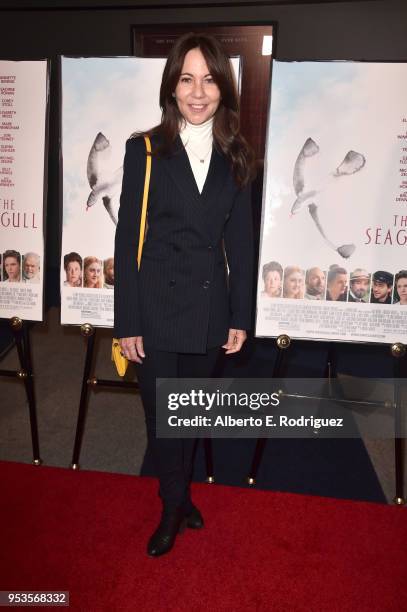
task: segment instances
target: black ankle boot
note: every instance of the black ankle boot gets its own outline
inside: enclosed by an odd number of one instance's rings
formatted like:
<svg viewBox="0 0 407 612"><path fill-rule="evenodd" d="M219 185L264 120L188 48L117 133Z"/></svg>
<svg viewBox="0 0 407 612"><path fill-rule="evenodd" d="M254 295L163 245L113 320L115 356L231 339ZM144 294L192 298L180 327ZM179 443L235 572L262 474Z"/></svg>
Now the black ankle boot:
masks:
<svg viewBox="0 0 407 612"><path fill-rule="evenodd" d="M185 530L186 522L185 513L181 507L170 512L168 511L163 511L158 527L149 540L147 550L149 556L160 556L170 551L174 544L177 534Z"/></svg>
<svg viewBox="0 0 407 612"><path fill-rule="evenodd" d="M187 510L185 514L186 522L186 527L194 529L201 529L204 525L204 521L201 513L198 508L192 505L192 509Z"/></svg>

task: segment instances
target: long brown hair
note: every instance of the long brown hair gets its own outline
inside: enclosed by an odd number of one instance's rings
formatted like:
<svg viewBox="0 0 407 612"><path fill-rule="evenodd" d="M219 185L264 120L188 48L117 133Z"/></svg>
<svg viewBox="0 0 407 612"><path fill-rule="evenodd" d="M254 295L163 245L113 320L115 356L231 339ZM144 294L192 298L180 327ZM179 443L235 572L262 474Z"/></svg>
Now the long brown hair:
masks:
<svg viewBox="0 0 407 612"><path fill-rule="evenodd" d="M160 106L162 110L161 124L149 131L150 135L159 134L162 142L156 152L160 155L168 155L178 135L180 123L183 119L173 95L181 74L185 56L191 49L199 48L204 57L211 75L220 90L221 100L218 108L214 116L213 129L214 144L226 157L230 163L236 183L243 188L255 175L255 157L252 149L240 132L239 109L239 99L234 76L229 58L222 46L214 37L204 34L188 33L177 39L169 54L163 73L160 91Z"/></svg>

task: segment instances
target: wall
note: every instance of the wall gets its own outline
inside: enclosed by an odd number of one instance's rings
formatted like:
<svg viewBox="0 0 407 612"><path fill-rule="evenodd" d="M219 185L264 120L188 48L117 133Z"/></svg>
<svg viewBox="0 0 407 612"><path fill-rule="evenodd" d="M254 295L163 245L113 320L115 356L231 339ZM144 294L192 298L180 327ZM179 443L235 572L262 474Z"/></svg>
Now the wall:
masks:
<svg viewBox="0 0 407 612"><path fill-rule="evenodd" d="M185 23L277 23L276 58L289 60L304 59L407 60L407 3L403 0L363 0L351 2L322 2L313 3L285 0L278 2L233 1L216 2L208 0L205 6L180 0L177 8L171 8L169 0L153 0L148 3L138 0L122 0L119 5L105 0L71 1L68 8L59 0L40 2L14 0L13 4L2 1L0 8L0 18L3 26L0 44L0 57L5 58L35 58L48 57L52 60L49 173L47 229L48 285L56 288L49 301L57 300L58 290L57 283L52 281L58 279L59 251L59 233L58 136L59 124L58 55L131 55L131 25Z"/></svg>

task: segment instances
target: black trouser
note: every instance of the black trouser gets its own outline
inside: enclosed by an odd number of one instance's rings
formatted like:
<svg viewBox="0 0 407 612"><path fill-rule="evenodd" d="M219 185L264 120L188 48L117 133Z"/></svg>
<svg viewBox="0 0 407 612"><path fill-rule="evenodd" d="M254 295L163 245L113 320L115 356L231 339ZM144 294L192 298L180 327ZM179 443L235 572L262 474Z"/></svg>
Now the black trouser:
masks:
<svg viewBox="0 0 407 612"><path fill-rule="evenodd" d="M192 477L193 459L196 442L196 438L187 439L175 438L156 438L156 378L211 378L219 352L219 347L209 349L206 354L197 354L166 352L144 347L146 356L141 364L136 364L141 396L143 402L148 439L148 443L151 448L157 474L159 478L159 495L162 499L165 510L170 511L182 505L187 512L191 508L190 489L190 482Z"/></svg>

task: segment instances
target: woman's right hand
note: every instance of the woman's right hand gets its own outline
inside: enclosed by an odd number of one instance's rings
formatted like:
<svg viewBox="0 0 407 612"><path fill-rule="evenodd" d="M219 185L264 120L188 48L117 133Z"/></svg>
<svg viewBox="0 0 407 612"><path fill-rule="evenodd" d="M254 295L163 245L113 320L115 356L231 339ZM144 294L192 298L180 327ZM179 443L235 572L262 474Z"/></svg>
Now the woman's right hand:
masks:
<svg viewBox="0 0 407 612"><path fill-rule="evenodd" d="M145 356L143 345L143 336L138 336L134 337L119 338L119 342L121 349L122 354L130 361L134 361L141 364L142 360Z"/></svg>

